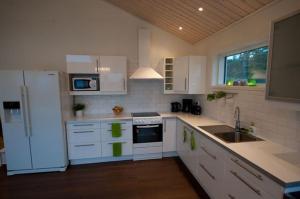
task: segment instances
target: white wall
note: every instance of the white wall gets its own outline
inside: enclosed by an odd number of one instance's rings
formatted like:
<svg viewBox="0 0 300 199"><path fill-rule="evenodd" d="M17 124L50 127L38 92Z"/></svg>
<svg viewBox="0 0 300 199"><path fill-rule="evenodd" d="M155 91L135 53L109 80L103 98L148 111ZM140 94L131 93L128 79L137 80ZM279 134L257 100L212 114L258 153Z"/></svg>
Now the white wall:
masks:
<svg viewBox="0 0 300 199"><path fill-rule="evenodd" d="M300 105L288 103L267 101L264 98L264 92L256 92L242 91L231 100L226 103L222 99L218 102L207 102L204 96L200 96L205 114L215 118L227 122L229 125L234 123L233 118L235 106L240 106L242 119L246 125L251 122L255 122L258 129L258 133L263 136L281 144L300 150ZM207 83L209 91L212 82L212 71L217 65L218 59L218 55L239 49L241 49L264 42L268 42L271 25L272 20L283 16L289 13L300 9L300 0L280 0L264 8L258 12L235 24L211 36L195 45L199 54L204 54L208 55L208 64Z"/></svg>
<svg viewBox="0 0 300 199"><path fill-rule="evenodd" d="M123 55L128 57L128 69L129 75L133 72L138 65L138 43L137 32L138 28L149 28L152 33L152 50L151 55L152 66L161 72L163 69L158 67L163 57L171 56L172 57L183 55L193 54L194 50L193 46L167 32L164 31L102 0L1 0L0 13L0 69L41 69L66 70L65 57L66 54L85 54L108 55ZM182 96L171 96L163 95L162 86L163 82L151 81L142 82L129 80L128 91L128 95L124 96L96 96L76 97L76 101L87 103L87 113L111 113L111 108L117 104L121 104L127 112L141 110L153 111L158 110L169 111L170 107L169 102L176 100L181 100Z"/></svg>
<svg viewBox="0 0 300 199"><path fill-rule="evenodd" d="M153 26L102 0L28 0L24 1L20 0L1 0L0 13L0 69L7 68L34 69L52 69L65 70L65 54L90 54L113 55L124 55L128 57L129 61L129 71L132 72L137 65L137 31L139 27L146 27L152 30L152 63L155 68L162 56L174 56L190 54L195 50L193 46L162 30Z"/></svg>

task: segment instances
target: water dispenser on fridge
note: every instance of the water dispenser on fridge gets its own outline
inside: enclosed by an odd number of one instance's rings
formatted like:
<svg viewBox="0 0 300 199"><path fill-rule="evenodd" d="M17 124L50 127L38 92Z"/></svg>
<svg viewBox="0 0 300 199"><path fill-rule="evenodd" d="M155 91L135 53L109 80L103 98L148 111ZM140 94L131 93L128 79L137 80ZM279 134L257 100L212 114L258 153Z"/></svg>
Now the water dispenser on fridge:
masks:
<svg viewBox="0 0 300 199"><path fill-rule="evenodd" d="M16 101L5 101L3 102L4 116L4 122L7 123L13 123L22 122L22 119L20 106L20 102Z"/></svg>

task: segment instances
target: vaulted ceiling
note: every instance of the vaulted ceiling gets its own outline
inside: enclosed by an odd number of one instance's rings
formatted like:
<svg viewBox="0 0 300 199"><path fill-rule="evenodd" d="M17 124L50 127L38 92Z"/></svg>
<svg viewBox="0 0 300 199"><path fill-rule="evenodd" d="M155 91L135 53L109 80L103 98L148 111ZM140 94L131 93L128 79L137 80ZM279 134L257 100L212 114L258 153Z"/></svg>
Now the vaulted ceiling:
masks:
<svg viewBox="0 0 300 199"><path fill-rule="evenodd" d="M186 41L191 43L195 43L226 27L231 24L241 19L275 0L105 0L118 7L153 24L171 33L172 33Z"/></svg>

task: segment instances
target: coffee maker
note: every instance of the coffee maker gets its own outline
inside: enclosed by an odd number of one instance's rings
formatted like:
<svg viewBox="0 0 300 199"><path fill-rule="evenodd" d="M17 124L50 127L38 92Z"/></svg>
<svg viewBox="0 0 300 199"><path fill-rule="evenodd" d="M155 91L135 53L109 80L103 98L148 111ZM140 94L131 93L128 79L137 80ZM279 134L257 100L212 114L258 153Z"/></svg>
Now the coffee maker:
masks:
<svg viewBox="0 0 300 199"><path fill-rule="evenodd" d="M193 101L192 99L183 99L182 102L182 112L189 113L191 113L192 109Z"/></svg>
<svg viewBox="0 0 300 199"><path fill-rule="evenodd" d="M172 102L171 105L171 112L177 112L181 111L181 104L178 102Z"/></svg>
<svg viewBox="0 0 300 199"><path fill-rule="evenodd" d="M201 115L202 111L201 107L199 102L195 102L197 103L193 104L191 113L195 115Z"/></svg>

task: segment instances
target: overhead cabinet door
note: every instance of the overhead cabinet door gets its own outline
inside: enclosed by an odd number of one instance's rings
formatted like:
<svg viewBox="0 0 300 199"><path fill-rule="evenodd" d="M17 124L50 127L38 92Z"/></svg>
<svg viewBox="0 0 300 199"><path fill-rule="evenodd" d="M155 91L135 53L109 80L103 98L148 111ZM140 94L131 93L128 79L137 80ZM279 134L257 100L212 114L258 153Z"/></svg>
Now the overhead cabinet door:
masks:
<svg viewBox="0 0 300 199"><path fill-rule="evenodd" d="M89 74L98 73L98 61L99 57L98 56L84 55L68 55L66 56L67 68L67 72L70 74Z"/></svg>
<svg viewBox="0 0 300 199"><path fill-rule="evenodd" d="M99 64L100 82L100 91L104 93L106 92L109 93L126 93L127 89L126 83L127 75L127 60L125 56L100 56Z"/></svg>
<svg viewBox="0 0 300 199"><path fill-rule="evenodd" d="M174 78L173 81L174 82L173 89L175 93L186 93L188 88L188 67L189 61L188 57L178 57L180 58L175 58L174 62L173 77Z"/></svg>

